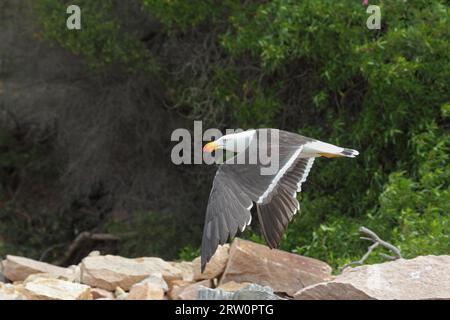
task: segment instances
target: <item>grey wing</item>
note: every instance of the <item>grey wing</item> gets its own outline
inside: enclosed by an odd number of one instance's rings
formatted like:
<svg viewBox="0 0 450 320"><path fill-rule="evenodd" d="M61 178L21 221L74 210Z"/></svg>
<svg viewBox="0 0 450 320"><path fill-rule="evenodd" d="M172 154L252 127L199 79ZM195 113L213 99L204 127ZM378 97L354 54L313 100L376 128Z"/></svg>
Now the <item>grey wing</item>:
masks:
<svg viewBox="0 0 450 320"><path fill-rule="evenodd" d="M219 244L224 244L229 238L233 238L239 230L243 231L246 226L251 223L251 215L250 210L253 204L251 200L232 179L224 173L222 165L217 171L209 198L206 214L202 240L201 253L201 270L203 273L206 264L214 254Z"/></svg>
<svg viewBox="0 0 450 320"><path fill-rule="evenodd" d="M297 192L301 192L301 185L306 179L315 159L313 158L299 158L290 171L286 172L272 192L270 201L262 204L257 204L257 212L263 234L266 241L270 248L277 248L280 242L282 235L286 230L289 223L295 214L300 208L299 202L296 197Z"/></svg>

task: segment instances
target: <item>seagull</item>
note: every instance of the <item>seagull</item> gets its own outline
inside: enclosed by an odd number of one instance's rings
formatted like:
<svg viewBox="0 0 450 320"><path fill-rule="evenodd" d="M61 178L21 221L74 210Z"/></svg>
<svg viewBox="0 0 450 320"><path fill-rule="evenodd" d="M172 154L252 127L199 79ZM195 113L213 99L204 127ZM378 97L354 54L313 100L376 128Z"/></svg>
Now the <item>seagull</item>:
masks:
<svg viewBox="0 0 450 320"><path fill-rule="evenodd" d="M256 205L256 212L265 241L271 249L279 246L282 236L293 217L300 208L297 198L297 194L306 180L316 157L324 157L328 158L343 157L353 158L360 153L356 150L340 147L294 133L276 129L257 129L235 133L227 134L214 141L207 143L203 148L203 153L211 153L220 150L234 155L220 164L215 175L207 206L201 246L201 272L205 270L206 265L214 254L219 244L223 244L234 237L238 231L243 232L251 222L252 218L251 210ZM277 152L278 156L277 160L278 164L277 169L269 174L262 174L262 168L267 167L257 156L258 161L252 163L248 160L244 163L236 161L237 157L244 159L249 159L259 153Z"/></svg>

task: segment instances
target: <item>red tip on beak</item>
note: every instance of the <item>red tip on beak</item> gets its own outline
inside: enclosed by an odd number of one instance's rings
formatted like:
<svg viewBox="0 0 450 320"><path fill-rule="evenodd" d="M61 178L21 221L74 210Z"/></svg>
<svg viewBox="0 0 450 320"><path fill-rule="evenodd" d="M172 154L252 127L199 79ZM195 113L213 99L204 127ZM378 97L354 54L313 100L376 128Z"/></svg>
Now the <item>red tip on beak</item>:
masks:
<svg viewBox="0 0 450 320"><path fill-rule="evenodd" d="M203 152L206 152L210 153L214 151L217 147L217 144L214 142L210 142L206 144L203 148Z"/></svg>

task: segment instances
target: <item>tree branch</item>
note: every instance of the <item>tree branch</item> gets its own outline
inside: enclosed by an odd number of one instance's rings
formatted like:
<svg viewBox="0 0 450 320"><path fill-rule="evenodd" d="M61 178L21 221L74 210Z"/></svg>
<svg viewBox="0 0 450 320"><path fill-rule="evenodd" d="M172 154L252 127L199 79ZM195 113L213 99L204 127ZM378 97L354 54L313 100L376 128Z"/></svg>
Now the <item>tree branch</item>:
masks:
<svg viewBox="0 0 450 320"><path fill-rule="evenodd" d="M54 264L59 265L64 265L71 257L82 245L86 240L95 241L117 241L121 239L114 235L103 233L93 233L85 231L79 234L72 242L67 249L64 254L61 258L54 262Z"/></svg>
<svg viewBox="0 0 450 320"><path fill-rule="evenodd" d="M402 259L401 253L399 249L393 245L383 240L374 232L369 229L362 226L359 228L359 232L365 236L359 238L365 240L372 241L373 243L368 249L367 251L361 259L357 261L351 262L345 265L341 268L341 272L346 268L350 266L357 265L362 265L376 247L381 246L387 249L392 252L395 256L390 256L380 252L380 256L390 260Z"/></svg>

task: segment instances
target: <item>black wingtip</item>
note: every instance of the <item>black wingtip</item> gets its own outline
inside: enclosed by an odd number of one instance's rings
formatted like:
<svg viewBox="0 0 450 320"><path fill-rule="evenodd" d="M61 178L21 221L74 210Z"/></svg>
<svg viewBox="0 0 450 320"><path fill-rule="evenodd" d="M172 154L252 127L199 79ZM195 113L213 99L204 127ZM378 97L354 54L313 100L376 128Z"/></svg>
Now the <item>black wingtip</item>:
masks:
<svg viewBox="0 0 450 320"><path fill-rule="evenodd" d="M359 155L359 152L356 150L352 149L344 148L344 151L342 151L342 155L344 155L344 156L353 158L358 155Z"/></svg>
<svg viewBox="0 0 450 320"><path fill-rule="evenodd" d="M200 267L201 274L203 273L206 267L207 262L202 259L201 264L201 269Z"/></svg>

